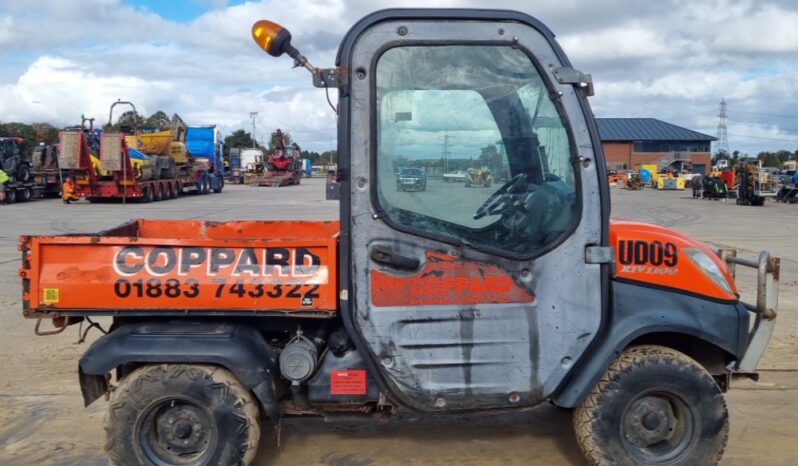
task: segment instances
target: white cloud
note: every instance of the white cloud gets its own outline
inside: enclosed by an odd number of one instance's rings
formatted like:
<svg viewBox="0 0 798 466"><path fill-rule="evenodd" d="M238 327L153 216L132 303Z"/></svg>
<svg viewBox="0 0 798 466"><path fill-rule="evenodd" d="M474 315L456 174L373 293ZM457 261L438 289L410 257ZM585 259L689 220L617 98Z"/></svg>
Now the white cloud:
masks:
<svg viewBox="0 0 798 466"><path fill-rule="evenodd" d="M0 89L0 114L8 121L52 120L63 124L79 122L81 114L94 115L100 120L106 115L110 104L118 98L137 102L144 108L156 108L157 96L175 93L175 85L167 81L147 80L134 76L118 75L109 75L99 76L86 71L70 60L51 56L42 56L36 60L14 84L3 85Z"/></svg>
<svg viewBox="0 0 798 466"><path fill-rule="evenodd" d="M335 134L335 120L322 91L311 87L308 72L291 68L290 58L271 59L256 47L249 36L253 21L267 17L284 25L293 33L295 45L317 66L331 66L340 40L348 29L365 14L384 7L485 7L484 2L473 0L412 0L386 1L358 0L252 1L228 7L224 0L202 0L214 9L186 24L170 21L143 9L128 6L117 0L0 0L0 120L49 121L59 125L74 124L82 113L106 120L109 105L118 98L134 101L143 112L179 112L189 123L222 125L222 129L249 128L248 111L259 111L259 133L279 126L309 141L310 148L328 149ZM798 66L798 7L790 0L664 0L660 2L630 2L623 0L542 0L531 3L496 0L489 7L522 9L549 24L576 67L593 74L598 94L591 100L598 116L652 116L714 134L713 112L722 96L729 102L730 132L778 139L798 139L798 120L768 115L796 115ZM749 153L784 145L778 140L729 138Z"/></svg>

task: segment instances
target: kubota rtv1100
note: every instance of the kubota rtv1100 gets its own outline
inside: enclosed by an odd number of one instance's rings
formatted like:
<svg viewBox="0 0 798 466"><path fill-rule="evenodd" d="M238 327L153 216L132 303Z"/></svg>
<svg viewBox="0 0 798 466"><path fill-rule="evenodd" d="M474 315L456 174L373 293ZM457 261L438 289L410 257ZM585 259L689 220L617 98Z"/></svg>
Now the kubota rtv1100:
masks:
<svg viewBox="0 0 798 466"><path fill-rule="evenodd" d="M198 465L245 464L252 462L261 432L272 431L282 416L348 412L366 415L403 408L428 413L525 409L547 401L573 410L577 440L590 464L704 465L718 463L728 439L729 418L723 395L733 374L753 374L774 329L779 261L762 252L757 262L741 259L728 249L719 253L678 232L645 224L610 221L610 199L601 145L587 98L592 92L591 77L574 69L548 29L536 19L516 12L483 10L385 10L362 19L345 35L334 69L316 69L291 45L288 30L264 20L252 27L255 41L272 56L287 54L312 73L315 86L337 88L340 222L271 222L135 221L96 235L22 237L24 312L28 318L51 319L58 330L99 314L114 317L110 332L95 341L79 362L79 380L87 405L110 392L106 447L111 460L119 464ZM473 157L496 174L493 189L465 189L436 175ZM740 302L733 265L755 267L759 276L756 305ZM396 170L409 166L423 167L428 176L425 190L398 190ZM450 149L447 161L440 158L443 140Z"/></svg>

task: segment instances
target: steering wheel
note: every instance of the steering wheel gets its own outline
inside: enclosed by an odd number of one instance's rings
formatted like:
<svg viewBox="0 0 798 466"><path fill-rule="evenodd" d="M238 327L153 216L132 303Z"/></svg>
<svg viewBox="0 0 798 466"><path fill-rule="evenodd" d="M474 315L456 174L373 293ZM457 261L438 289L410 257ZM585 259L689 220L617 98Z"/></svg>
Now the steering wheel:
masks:
<svg viewBox="0 0 798 466"><path fill-rule="evenodd" d="M475 212L473 219L477 220L489 215L497 215L503 212L507 208L507 203L511 200L511 196L518 187L525 183L527 179L527 175L523 173L518 173L509 180L489 197Z"/></svg>

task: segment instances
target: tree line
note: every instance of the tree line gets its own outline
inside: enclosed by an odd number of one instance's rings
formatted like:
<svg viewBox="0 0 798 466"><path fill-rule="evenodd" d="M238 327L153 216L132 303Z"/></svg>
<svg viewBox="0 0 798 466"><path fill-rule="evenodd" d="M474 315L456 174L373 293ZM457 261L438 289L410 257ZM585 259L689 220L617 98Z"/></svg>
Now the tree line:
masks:
<svg viewBox="0 0 798 466"><path fill-rule="evenodd" d="M224 138L224 152L225 160L230 160L229 151L233 148L238 148L242 149L251 148L258 148L267 153L274 151L278 143L276 134L278 130L272 131L268 146L262 145L253 139L251 133L240 128ZM305 159L309 159L313 165L338 164L337 150L333 150L321 152L311 151L302 149L301 152L301 157ZM285 131L281 131L283 138L287 145L295 142L289 132ZM301 148L301 141L296 141Z"/></svg>
<svg viewBox="0 0 798 466"><path fill-rule="evenodd" d="M28 124L16 122L10 122L8 123L0 123L0 137L19 137L23 138L22 150L26 157L30 158L36 145L42 142L49 145L58 143L58 129L49 123L36 123Z"/></svg>
<svg viewBox="0 0 798 466"><path fill-rule="evenodd" d="M769 151L763 151L758 153L755 157L737 150L733 151L731 154L725 153L718 153L713 159L713 164L716 164L718 160L727 159L733 164L740 160L745 160L756 159L762 162L762 166L769 167L781 168L784 162L792 160L798 160L798 149L792 151L787 150Z"/></svg>

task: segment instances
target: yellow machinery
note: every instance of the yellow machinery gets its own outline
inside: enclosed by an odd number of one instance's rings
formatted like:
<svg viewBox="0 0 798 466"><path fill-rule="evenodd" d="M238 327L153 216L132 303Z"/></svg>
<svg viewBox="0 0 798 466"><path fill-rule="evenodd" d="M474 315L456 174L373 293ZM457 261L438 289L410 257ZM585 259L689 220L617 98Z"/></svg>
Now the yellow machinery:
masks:
<svg viewBox="0 0 798 466"><path fill-rule="evenodd" d="M485 169L477 168L479 169L469 168L466 173L464 185L466 187L490 187L493 180L493 176L491 170Z"/></svg>
<svg viewBox="0 0 798 466"><path fill-rule="evenodd" d="M143 181L153 179L153 165L151 159L145 155L144 158L139 158L131 157L130 159L134 169L136 180ZM103 169L101 160L94 154L90 154L92 165L99 176L111 176L111 172Z"/></svg>
<svg viewBox="0 0 798 466"><path fill-rule="evenodd" d="M655 179L656 179L656 186L658 190L685 190L685 178L682 176L669 176L666 174L658 174Z"/></svg>
<svg viewBox="0 0 798 466"><path fill-rule="evenodd" d="M174 179L177 175L177 165L182 165L189 162L189 156L185 143L187 124L175 113L171 120L171 128L155 131L137 131L133 134L125 137L127 146L137 150L150 158L152 170L137 170L137 175L141 174L141 180L154 179Z"/></svg>
<svg viewBox="0 0 798 466"><path fill-rule="evenodd" d="M650 184L651 187L656 187L656 183L654 179L657 173L657 165L653 164L640 164L633 167L634 172L639 173L642 184Z"/></svg>

